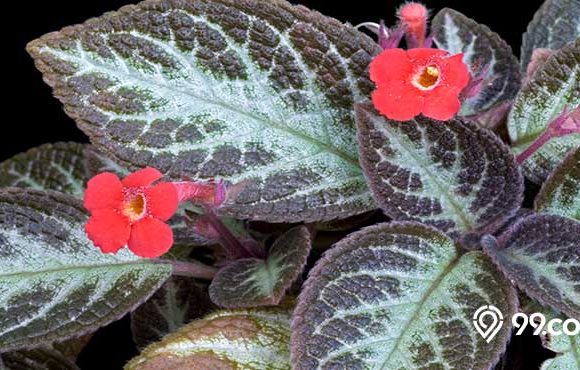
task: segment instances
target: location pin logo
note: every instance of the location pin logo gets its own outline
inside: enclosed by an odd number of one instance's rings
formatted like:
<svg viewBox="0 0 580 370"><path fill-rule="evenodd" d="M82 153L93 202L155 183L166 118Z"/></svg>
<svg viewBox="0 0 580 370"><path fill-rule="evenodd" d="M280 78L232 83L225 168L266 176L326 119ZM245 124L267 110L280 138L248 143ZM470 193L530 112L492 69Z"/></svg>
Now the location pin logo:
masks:
<svg viewBox="0 0 580 370"><path fill-rule="evenodd" d="M497 334L503 325L503 315L500 310L496 307L492 305L485 305L477 309L473 317L473 324L476 329L483 338L489 343Z"/></svg>

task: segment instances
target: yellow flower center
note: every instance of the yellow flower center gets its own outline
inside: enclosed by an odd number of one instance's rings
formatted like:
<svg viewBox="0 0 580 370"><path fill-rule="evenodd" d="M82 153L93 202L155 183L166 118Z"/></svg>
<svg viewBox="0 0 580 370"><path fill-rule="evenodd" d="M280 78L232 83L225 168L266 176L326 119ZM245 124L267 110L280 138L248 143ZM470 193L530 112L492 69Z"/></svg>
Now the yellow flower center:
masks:
<svg viewBox="0 0 580 370"><path fill-rule="evenodd" d="M417 87L422 90L429 90L434 88L439 80L440 72L437 66L433 65L430 65L424 68L423 68L421 72L416 75L413 79L412 83Z"/></svg>
<svg viewBox="0 0 580 370"><path fill-rule="evenodd" d="M138 220L144 216L146 212L146 201L145 197L141 194L136 194L128 200L123 203L122 212L125 216L129 218L131 222Z"/></svg>

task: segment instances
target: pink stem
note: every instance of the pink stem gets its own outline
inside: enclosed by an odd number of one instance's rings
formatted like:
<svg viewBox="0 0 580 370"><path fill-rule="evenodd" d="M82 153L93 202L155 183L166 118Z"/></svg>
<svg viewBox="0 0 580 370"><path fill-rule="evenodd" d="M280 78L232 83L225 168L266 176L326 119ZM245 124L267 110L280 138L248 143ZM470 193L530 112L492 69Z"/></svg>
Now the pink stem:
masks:
<svg viewBox="0 0 580 370"><path fill-rule="evenodd" d="M521 165L524 162L536 152L552 138L552 134L550 129L545 130L531 145L522 152L516 156L517 163Z"/></svg>
<svg viewBox="0 0 580 370"><path fill-rule="evenodd" d="M158 260L159 263L171 263L173 269L172 273L177 276L181 276L190 277L207 280L211 280L219 270L215 268L198 262L174 261L172 260Z"/></svg>
<svg viewBox="0 0 580 370"><path fill-rule="evenodd" d="M220 243L226 250L226 252L230 258L234 259L252 257L259 258L263 258L262 254L257 251L253 250L247 245L239 241L238 239L221 220L215 213L212 207L204 207L206 219L215 231L219 234Z"/></svg>

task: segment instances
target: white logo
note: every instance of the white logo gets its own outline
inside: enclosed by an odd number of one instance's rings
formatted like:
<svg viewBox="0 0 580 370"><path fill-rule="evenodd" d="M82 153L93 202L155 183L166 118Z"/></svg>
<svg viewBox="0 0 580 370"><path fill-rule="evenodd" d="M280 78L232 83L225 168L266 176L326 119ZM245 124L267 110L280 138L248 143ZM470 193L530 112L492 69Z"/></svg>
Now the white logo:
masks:
<svg viewBox="0 0 580 370"><path fill-rule="evenodd" d="M492 305L484 305L479 308L474 314L473 318L473 322L474 326L481 336L489 343L497 334L501 328L504 322L502 313L498 308ZM490 324L488 317L493 321Z"/></svg>

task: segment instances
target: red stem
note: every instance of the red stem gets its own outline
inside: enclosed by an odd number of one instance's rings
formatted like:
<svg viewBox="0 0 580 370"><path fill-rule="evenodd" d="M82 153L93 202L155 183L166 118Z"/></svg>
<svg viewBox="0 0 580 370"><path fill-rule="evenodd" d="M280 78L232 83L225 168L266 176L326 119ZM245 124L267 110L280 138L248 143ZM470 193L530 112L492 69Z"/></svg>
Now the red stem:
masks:
<svg viewBox="0 0 580 370"><path fill-rule="evenodd" d="M170 263L172 266L172 274L177 276L181 276L190 277L207 280L210 280L214 277L218 270L217 268L203 264L199 262L194 262L171 260L166 260L160 259L156 261L159 263Z"/></svg>
<svg viewBox="0 0 580 370"><path fill-rule="evenodd" d="M517 163L521 165L522 163L530 157L536 152L552 138L552 133L549 127L527 148L524 151L517 155L516 159Z"/></svg>

